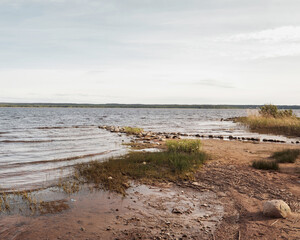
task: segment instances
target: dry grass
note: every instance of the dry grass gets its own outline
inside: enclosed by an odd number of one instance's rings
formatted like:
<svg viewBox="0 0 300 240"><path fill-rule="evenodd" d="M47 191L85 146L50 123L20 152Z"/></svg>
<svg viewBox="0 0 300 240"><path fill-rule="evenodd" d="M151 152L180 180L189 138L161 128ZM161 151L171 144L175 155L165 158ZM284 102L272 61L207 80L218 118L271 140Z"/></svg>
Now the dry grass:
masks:
<svg viewBox="0 0 300 240"><path fill-rule="evenodd" d="M8 193L3 193L5 192L0 193L0 213L5 212L9 213L19 211L19 213L26 214L34 215L39 214L43 214L56 213L68 209L69 207L66 202L66 200L50 201L51 202L39 201L35 195L35 191L27 190L29 191L15 191Z"/></svg>
<svg viewBox="0 0 300 240"><path fill-rule="evenodd" d="M9 211L10 209L10 205L8 199L8 197L6 193L0 193L0 212L5 211Z"/></svg>
<svg viewBox="0 0 300 240"><path fill-rule="evenodd" d="M75 172L74 176L69 178L64 179L60 179L58 182L57 186L61 189L67 194L70 195L79 191L80 189L80 181L78 179L77 172Z"/></svg>
<svg viewBox="0 0 300 240"><path fill-rule="evenodd" d="M288 136L293 136L300 137L300 119L296 117L286 117L282 118L266 117L254 115L249 115L251 116L237 118L236 121L250 128L251 131L268 134L268 133L285 135Z"/></svg>

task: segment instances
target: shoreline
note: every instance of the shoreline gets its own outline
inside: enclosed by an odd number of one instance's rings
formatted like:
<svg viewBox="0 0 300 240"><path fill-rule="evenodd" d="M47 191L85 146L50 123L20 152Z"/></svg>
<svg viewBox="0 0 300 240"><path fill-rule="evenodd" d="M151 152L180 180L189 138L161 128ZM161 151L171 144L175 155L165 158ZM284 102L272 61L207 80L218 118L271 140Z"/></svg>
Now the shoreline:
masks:
<svg viewBox="0 0 300 240"><path fill-rule="evenodd" d="M250 167L251 161L260 158L268 158L271 153L282 149L293 148L299 149L298 145L270 143L260 143L207 139L202 141L204 150L213 156L196 175L196 181L147 186L142 184L132 183L125 198L115 194L102 191L83 194L72 194L63 198L69 209L62 207L60 213L49 214L38 216L25 216L21 214L1 216L0 221L1 228L5 229L0 232L0 237L11 238L13 233L18 232L14 239L36 239L41 234L47 239L134 239L134 237L144 239L158 239L158 237L168 239L180 238L185 239L231 239L230 236L236 239L239 234L246 239L274 239L278 236L288 236L292 239L297 239L297 235L300 228L300 208L299 204L300 198L300 166L299 157L295 164L280 164L281 168L280 172L256 170ZM291 219L281 219L274 225L275 220L261 215L262 202L273 198L280 198L287 201L295 214ZM192 210L187 211L186 206L178 203L181 201L168 198L167 202L162 199L156 200L162 194L173 194L183 197L186 192L191 192L190 197L184 200L189 202ZM218 208L213 205L218 201L224 210L220 221L216 221L214 226L201 228L203 224L217 213ZM196 210L205 209L211 212L207 217L200 218ZM182 217L192 219L190 224L179 226ZM211 198L202 201L198 200L205 193L211 194ZM157 215L163 214L162 219L146 214L152 211ZM173 208L167 208L163 205L173 203ZM70 223L64 226L61 225L67 218ZM49 231L41 231L45 225ZM133 217L139 214L138 220ZM200 195L194 199L193 195ZM161 223L164 218L166 223ZM287 232L281 231L288 228ZM177 210L181 206L183 210ZM99 201L98 195L102 196ZM142 190L138 190L139 186Z"/></svg>
<svg viewBox="0 0 300 240"><path fill-rule="evenodd" d="M0 107L10 107L41 108L49 107L51 108L55 107L62 108L155 108L160 109L164 108L169 109L256 109L264 105L250 104L193 104L127 104L111 103L101 104L79 103L19 103L1 102ZM296 109L294 110L300 109L300 105L291 104L293 105L278 105L279 109Z"/></svg>

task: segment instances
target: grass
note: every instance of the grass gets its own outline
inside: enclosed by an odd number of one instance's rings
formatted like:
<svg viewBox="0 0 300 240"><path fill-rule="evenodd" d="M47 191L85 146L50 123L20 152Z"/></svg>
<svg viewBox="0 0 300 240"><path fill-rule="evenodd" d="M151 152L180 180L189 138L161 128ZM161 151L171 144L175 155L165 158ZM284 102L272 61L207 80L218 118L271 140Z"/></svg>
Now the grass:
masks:
<svg viewBox="0 0 300 240"><path fill-rule="evenodd" d="M286 150L275 152L271 155L271 159L265 160L258 160L253 162L252 165L253 168L265 170L279 170L279 163L295 163L295 162L297 158L300 154L300 150L298 149L288 149Z"/></svg>
<svg viewBox="0 0 300 240"><path fill-rule="evenodd" d="M120 193L124 195L126 190L129 186L129 180L136 180L145 183L156 181L172 181L192 179L195 171L201 166L208 157L204 152L200 151L200 147L201 145L199 140L179 140L178 143L171 141L167 142L168 150L164 152L132 152L124 156L116 158L112 158L104 162L93 161L86 163L78 164L75 168L76 172L84 182L94 184L96 188L101 188Z"/></svg>
<svg viewBox="0 0 300 240"><path fill-rule="evenodd" d="M300 137L300 119L296 117L283 117L281 118L267 117L259 115L249 115L251 116L237 118L236 121L250 128L251 131L268 134L268 133L285 135L286 136L293 136Z"/></svg>
<svg viewBox="0 0 300 240"><path fill-rule="evenodd" d="M125 127L124 126L124 131L128 134L136 135L142 133L143 131L143 129L141 128Z"/></svg>
<svg viewBox="0 0 300 240"><path fill-rule="evenodd" d="M201 142L200 140L188 139L184 139L180 141L174 140L169 140L166 142L166 146L167 146L169 152L179 152L192 153L196 153L201 151Z"/></svg>
<svg viewBox="0 0 300 240"><path fill-rule="evenodd" d="M300 150L298 149L287 149L289 150L278 151L280 152L276 152L270 157L274 159L275 159L277 163L295 163L296 160L300 153Z"/></svg>
<svg viewBox="0 0 300 240"><path fill-rule="evenodd" d="M279 166L277 162L276 161L268 160L257 160L252 163L252 167L256 169L269 170L279 170Z"/></svg>

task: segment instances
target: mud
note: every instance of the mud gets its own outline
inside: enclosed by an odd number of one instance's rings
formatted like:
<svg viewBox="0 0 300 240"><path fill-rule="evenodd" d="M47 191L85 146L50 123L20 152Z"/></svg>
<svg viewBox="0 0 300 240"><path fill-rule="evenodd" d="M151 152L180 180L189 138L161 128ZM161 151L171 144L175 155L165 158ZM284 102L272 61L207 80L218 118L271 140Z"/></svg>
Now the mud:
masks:
<svg viewBox="0 0 300 240"><path fill-rule="evenodd" d="M216 194L211 191L196 191L192 189L179 187L173 184L165 184L158 186L133 185L128 191L128 195L124 198L118 195L102 191L98 191L93 193L82 191L79 195L71 197L62 201L56 201L57 203L68 202L70 206L70 210L66 210L59 214L48 214L41 216L29 216L15 215L3 217L0 222L0 233L1 239L118 239L132 239L136 238L149 239L174 239L178 238L211 239L215 230L223 217L224 211L222 204L218 200ZM47 208L50 208L54 201L51 201Z"/></svg>

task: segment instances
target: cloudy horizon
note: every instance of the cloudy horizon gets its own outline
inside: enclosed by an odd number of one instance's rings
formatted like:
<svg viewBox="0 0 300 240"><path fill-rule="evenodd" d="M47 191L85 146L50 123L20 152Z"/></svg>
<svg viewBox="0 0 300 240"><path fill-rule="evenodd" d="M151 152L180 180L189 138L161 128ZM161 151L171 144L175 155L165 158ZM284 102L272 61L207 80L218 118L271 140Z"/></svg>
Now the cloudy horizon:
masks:
<svg viewBox="0 0 300 240"><path fill-rule="evenodd" d="M115 0L109 1L97 0L0 0L0 102L98 103L151 104L265 104L300 105L299 63L300 59L300 2L295 0L255 0L251 1L237 0L186 0Z"/></svg>

